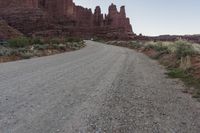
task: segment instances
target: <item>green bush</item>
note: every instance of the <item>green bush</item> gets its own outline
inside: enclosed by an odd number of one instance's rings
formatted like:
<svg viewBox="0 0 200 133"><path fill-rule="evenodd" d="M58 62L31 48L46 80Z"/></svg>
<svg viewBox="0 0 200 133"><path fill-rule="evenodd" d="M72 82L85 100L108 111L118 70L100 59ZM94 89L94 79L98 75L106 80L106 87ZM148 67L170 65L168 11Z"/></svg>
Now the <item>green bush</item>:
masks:
<svg viewBox="0 0 200 133"><path fill-rule="evenodd" d="M167 73L170 77L175 78L186 78L187 77L187 73L186 75L185 71L182 71L184 70L177 68L176 68L169 70L169 72Z"/></svg>
<svg viewBox="0 0 200 133"><path fill-rule="evenodd" d="M34 49L41 50L43 50L48 49L49 45L47 44L36 44L38 45L34 45Z"/></svg>
<svg viewBox="0 0 200 133"><path fill-rule="evenodd" d="M142 43L138 41L135 41L131 42L128 44L131 48L138 49L142 47L144 45L140 44Z"/></svg>
<svg viewBox="0 0 200 133"><path fill-rule="evenodd" d="M25 37L17 37L19 38L15 38L8 40L8 44L10 47L19 48L25 47L31 44L31 42L29 38Z"/></svg>
<svg viewBox="0 0 200 133"><path fill-rule="evenodd" d="M189 43L184 41L177 41L176 43L175 41L176 47L176 54L178 58L189 56L196 54L195 53L195 51L192 45L192 44Z"/></svg>
<svg viewBox="0 0 200 133"><path fill-rule="evenodd" d="M67 37L69 38L65 38L65 42L79 42L84 41L80 38L72 37Z"/></svg>
<svg viewBox="0 0 200 133"><path fill-rule="evenodd" d="M146 44L148 45L144 45L146 46L143 48L147 49L145 50L154 49L154 45L150 44Z"/></svg>
<svg viewBox="0 0 200 133"><path fill-rule="evenodd" d="M67 48L74 50L77 50L85 46L84 42L70 42L72 43L69 42L65 44Z"/></svg>
<svg viewBox="0 0 200 133"><path fill-rule="evenodd" d="M66 47L70 48L71 49L76 50L77 46L77 44L72 42L71 43L67 43Z"/></svg>
<svg viewBox="0 0 200 133"><path fill-rule="evenodd" d="M168 47L163 45L163 43L161 42L156 43L158 44L152 45L153 49L157 51L158 52L168 51Z"/></svg>
<svg viewBox="0 0 200 133"><path fill-rule="evenodd" d="M40 38L32 38L31 40L31 44L36 45L41 44L39 45L44 44L44 40L43 40Z"/></svg>
<svg viewBox="0 0 200 133"><path fill-rule="evenodd" d="M24 53L30 50L26 49L27 48L19 48L17 49L16 49L18 53Z"/></svg>
<svg viewBox="0 0 200 133"><path fill-rule="evenodd" d="M52 44L51 43L50 48L55 49L59 49L59 45L57 44Z"/></svg>
<svg viewBox="0 0 200 133"><path fill-rule="evenodd" d="M66 51L67 47L66 49L66 45L60 44L58 46L59 50L61 50Z"/></svg>
<svg viewBox="0 0 200 133"><path fill-rule="evenodd" d="M62 40L58 38L54 38L50 40L50 44L58 44L62 43Z"/></svg>
<svg viewBox="0 0 200 133"><path fill-rule="evenodd" d="M21 53L21 57L24 59L29 59L34 56L34 54L29 52L25 52L27 53Z"/></svg>
<svg viewBox="0 0 200 133"><path fill-rule="evenodd" d="M165 46L161 43L160 42L154 45L155 44L148 44L145 46L145 50L153 49L161 54L161 55L165 53L169 53L170 51L167 46Z"/></svg>
<svg viewBox="0 0 200 133"><path fill-rule="evenodd" d="M192 87L195 89L191 91L193 91L193 96L191 97L196 98L200 98L200 80L195 78L191 75L189 74L189 70L185 71L179 68L173 68L172 70L171 68L167 74L171 77L174 78L178 78L182 80L185 84L185 85L189 87L189 88Z"/></svg>
<svg viewBox="0 0 200 133"><path fill-rule="evenodd" d="M159 45L155 45L154 48L156 51L160 52L164 51L168 51L168 47L167 46Z"/></svg>
<svg viewBox="0 0 200 133"><path fill-rule="evenodd" d="M11 49L0 49L0 56L8 56L16 54L15 53L15 51Z"/></svg>
<svg viewBox="0 0 200 133"><path fill-rule="evenodd" d="M90 41L102 42L104 42L104 39L99 37L95 37L90 39L92 40Z"/></svg>

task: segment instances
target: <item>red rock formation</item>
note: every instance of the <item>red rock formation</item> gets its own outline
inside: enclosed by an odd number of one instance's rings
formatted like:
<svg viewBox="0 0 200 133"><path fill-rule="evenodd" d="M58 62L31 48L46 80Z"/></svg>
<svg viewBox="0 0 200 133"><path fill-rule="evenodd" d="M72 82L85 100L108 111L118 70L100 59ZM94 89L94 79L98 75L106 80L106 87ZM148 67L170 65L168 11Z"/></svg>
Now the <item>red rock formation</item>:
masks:
<svg viewBox="0 0 200 133"><path fill-rule="evenodd" d="M50 14L54 17L62 17L66 15L67 15L67 6L66 6L67 4L70 5L69 0L39 0L39 5L40 3L39 7L42 7L44 9Z"/></svg>
<svg viewBox="0 0 200 133"><path fill-rule="evenodd" d="M100 6L97 6L95 9L93 19L94 17L94 26L103 26L103 13L102 15Z"/></svg>
<svg viewBox="0 0 200 133"><path fill-rule="evenodd" d="M94 33L101 37L104 37L112 39L125 39L134 37L134 35L132 31L132 27L130 23L129 18L126 17L125 6L123 6L120 8L120 12L117 11L117 9L116 5L112 4L109 7L108 11L108 15L105 15L105 19L103 21L103 26L97 27L96 28L94 31L96 32ZM99 21L101 21L100 19Z"/></svg>
<svg viewBox="0 0 200 133"><path fill-rule="evenodd" d="M0 17L7 21L9 25L10 25L22 32L26 34L33 34L38 32L42 33L43 30L45 34L49 31L55 35L72 35L92 37L93 36L97 36L109 38L122 39L128 38L133 35L132 30L132 26L130 25L129 18L126 17L125 7L123 5L118 13L116 5L112 4L109 8L108 14L104 18L99 6L97 6L93 15L91 9L84 8L80 6L76 6L73 2L73 0L0 0L0 9L1 7Z"/></svg>
<svg viewBox="0 0 200 133"><path fill-rule="evenodd" d="M106 17L106 25L108 25L112 27L118 28L122 28L126 31L128 32L132 32L132 26L130 24L129 18L126 17L125 6L123 6L120 8L120 12L117 11L116 5L112 4L111 5L109 8L109 12L107 16Z"/></svg>
<svg viewBox="0 0 200 133"><path fill-rule="evenodd" d="M10 7L8 8L15 7L22 7L37 8L38 6L38 0L0 0L0 8L3 8L8 7L6 8Z"/></svg>
<svg viewBox="0 0 200 133"><path fill-rule="evenodd" d="M76 23L77 21L76 26L81 27L87 27L92 28L93 22L93 15L91 9L84 8L80 6L76 6L76 11L75 9L76 17Z"/></svg>
<svg viewBox="0 0 200 133"><path fill-rule="evenodd" d="M21 33L15 29L9 26L5 21L0 19L0 40L9 39L9 38L13 38L17 37L22 36L22 33Z"/></svg>
<svg viewBox="0 0 200 133"><path fill-rule="evenodd" d="M12 9L7 9L1 10L0 15L9 25L15 28L21 32L26 35L30 35L34 32L36 31L40 31L45 30L51 28L53 24L51 22L48 15L42 10L37 8L38 9L28 8L14 8Z"/></svg>

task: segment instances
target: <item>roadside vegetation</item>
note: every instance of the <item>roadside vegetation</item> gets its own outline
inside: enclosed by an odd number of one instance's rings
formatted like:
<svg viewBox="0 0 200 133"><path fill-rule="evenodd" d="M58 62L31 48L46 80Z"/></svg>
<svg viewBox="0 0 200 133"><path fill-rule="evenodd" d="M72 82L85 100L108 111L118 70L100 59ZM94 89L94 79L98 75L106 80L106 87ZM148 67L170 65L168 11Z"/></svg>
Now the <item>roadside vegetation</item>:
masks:
<svg viewBox="0 0 200 133"><path fill-rule="evenodd" d="M183 40L178 40L174 42L159 42L131 41L112 41L106 42L109 44L119 46L126 47L137 50L138 51L144 53L150 57L157 60L168 69L167 75L172 78L176 78L180 79L184 82L188 89L183 92L191 93L194 98L196 98L200 99L200 45L198 44L193 44Z"/></svg>
<svg viewBox="0 0 200 133"><path fill-rule="evenodd" d="M67 38L34 38L22 37L18 37L16 38L10 39L5 41L1 41L0 46L0 62L4 62L22 59L29 59L34 57L38 57L50 55L64 52L68 51L77 50L85 46L84 41L78 38L71 38L73 37Z"/></svg>

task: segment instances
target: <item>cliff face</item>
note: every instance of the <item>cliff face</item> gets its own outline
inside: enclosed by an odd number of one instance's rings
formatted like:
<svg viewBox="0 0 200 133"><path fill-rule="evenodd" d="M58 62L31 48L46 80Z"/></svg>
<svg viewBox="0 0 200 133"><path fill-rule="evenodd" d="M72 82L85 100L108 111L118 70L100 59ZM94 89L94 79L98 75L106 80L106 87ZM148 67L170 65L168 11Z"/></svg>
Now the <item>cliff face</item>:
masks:
<svg viewBox="0 0 200 133"><path fill-rule="evenodd" d="M129 38L133 37L133 33L131 24L130 23L129 18L126 17L125 6L123 6L121 7L119 12L118 13L116 5L112 4L109 6L108 13L107 15L106 13L104 18L102 14L101 15L100 7L96 7L95 12L97 15L94 14L96 20L95 23L96 27L94 27L98 30L95 30L95 33L99 36L103 37L106 35L107 38L121 39L125 38ZM106 32L107 30L107 34Z"/></svg>
<svg viewBox="0 0 200 133"><path fill-rule="evenodd" d="M73 0L0 0L0 7L1 11L0 13L0 17L7 21L8 24L14 27L25 34L32 35L44 35L46 34L54 36L56 35L59 36L66 35L75 36L92 37L94 36L108 38L124 39L128 38L133 37L132 26L130 25L129 18L126 17L125 7L123 5L118 13L116 5L112 4L107 11L109 11L107 15L103 15L101 12L101 7L97 6L93 14L91 9L84 8L80 6L76 6Z"/></svg>
<svg viewBox="0 0 200 133"><path fill-rule="evenodd" d="M0 40L3 39L8 39L12 37L18 37L23 35L18 31L15 29L11 27L3 20L2 21L0 17Z"/></svg>
<svg viewBox="0 0 200 133"><path fill-rule="evenodd" d="M5 8L20 7L26 7L33 8L37 8L38 4L38 0L0 0L0 8Z"/></svg>

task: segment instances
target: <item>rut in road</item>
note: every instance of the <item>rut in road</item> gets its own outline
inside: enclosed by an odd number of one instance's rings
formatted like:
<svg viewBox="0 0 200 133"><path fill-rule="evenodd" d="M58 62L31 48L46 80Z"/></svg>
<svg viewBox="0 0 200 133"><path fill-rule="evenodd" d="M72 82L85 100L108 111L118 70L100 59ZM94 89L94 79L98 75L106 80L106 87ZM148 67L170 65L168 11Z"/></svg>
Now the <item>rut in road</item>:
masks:
<svg viewBox="0 0 200 133"><path fill-rule="evenodd" d="M200 133L200 103L191 98L190 95L180 92L184 90L184 86L179 80L170 79L165 76L165 69L156 62L150 59L146 56L129 49L118 47L90 41L86 41L87 46L80 50L72 52L45 57L0 64L0 133L86 133L90 132L123 133L196 133Z"/></svg>

